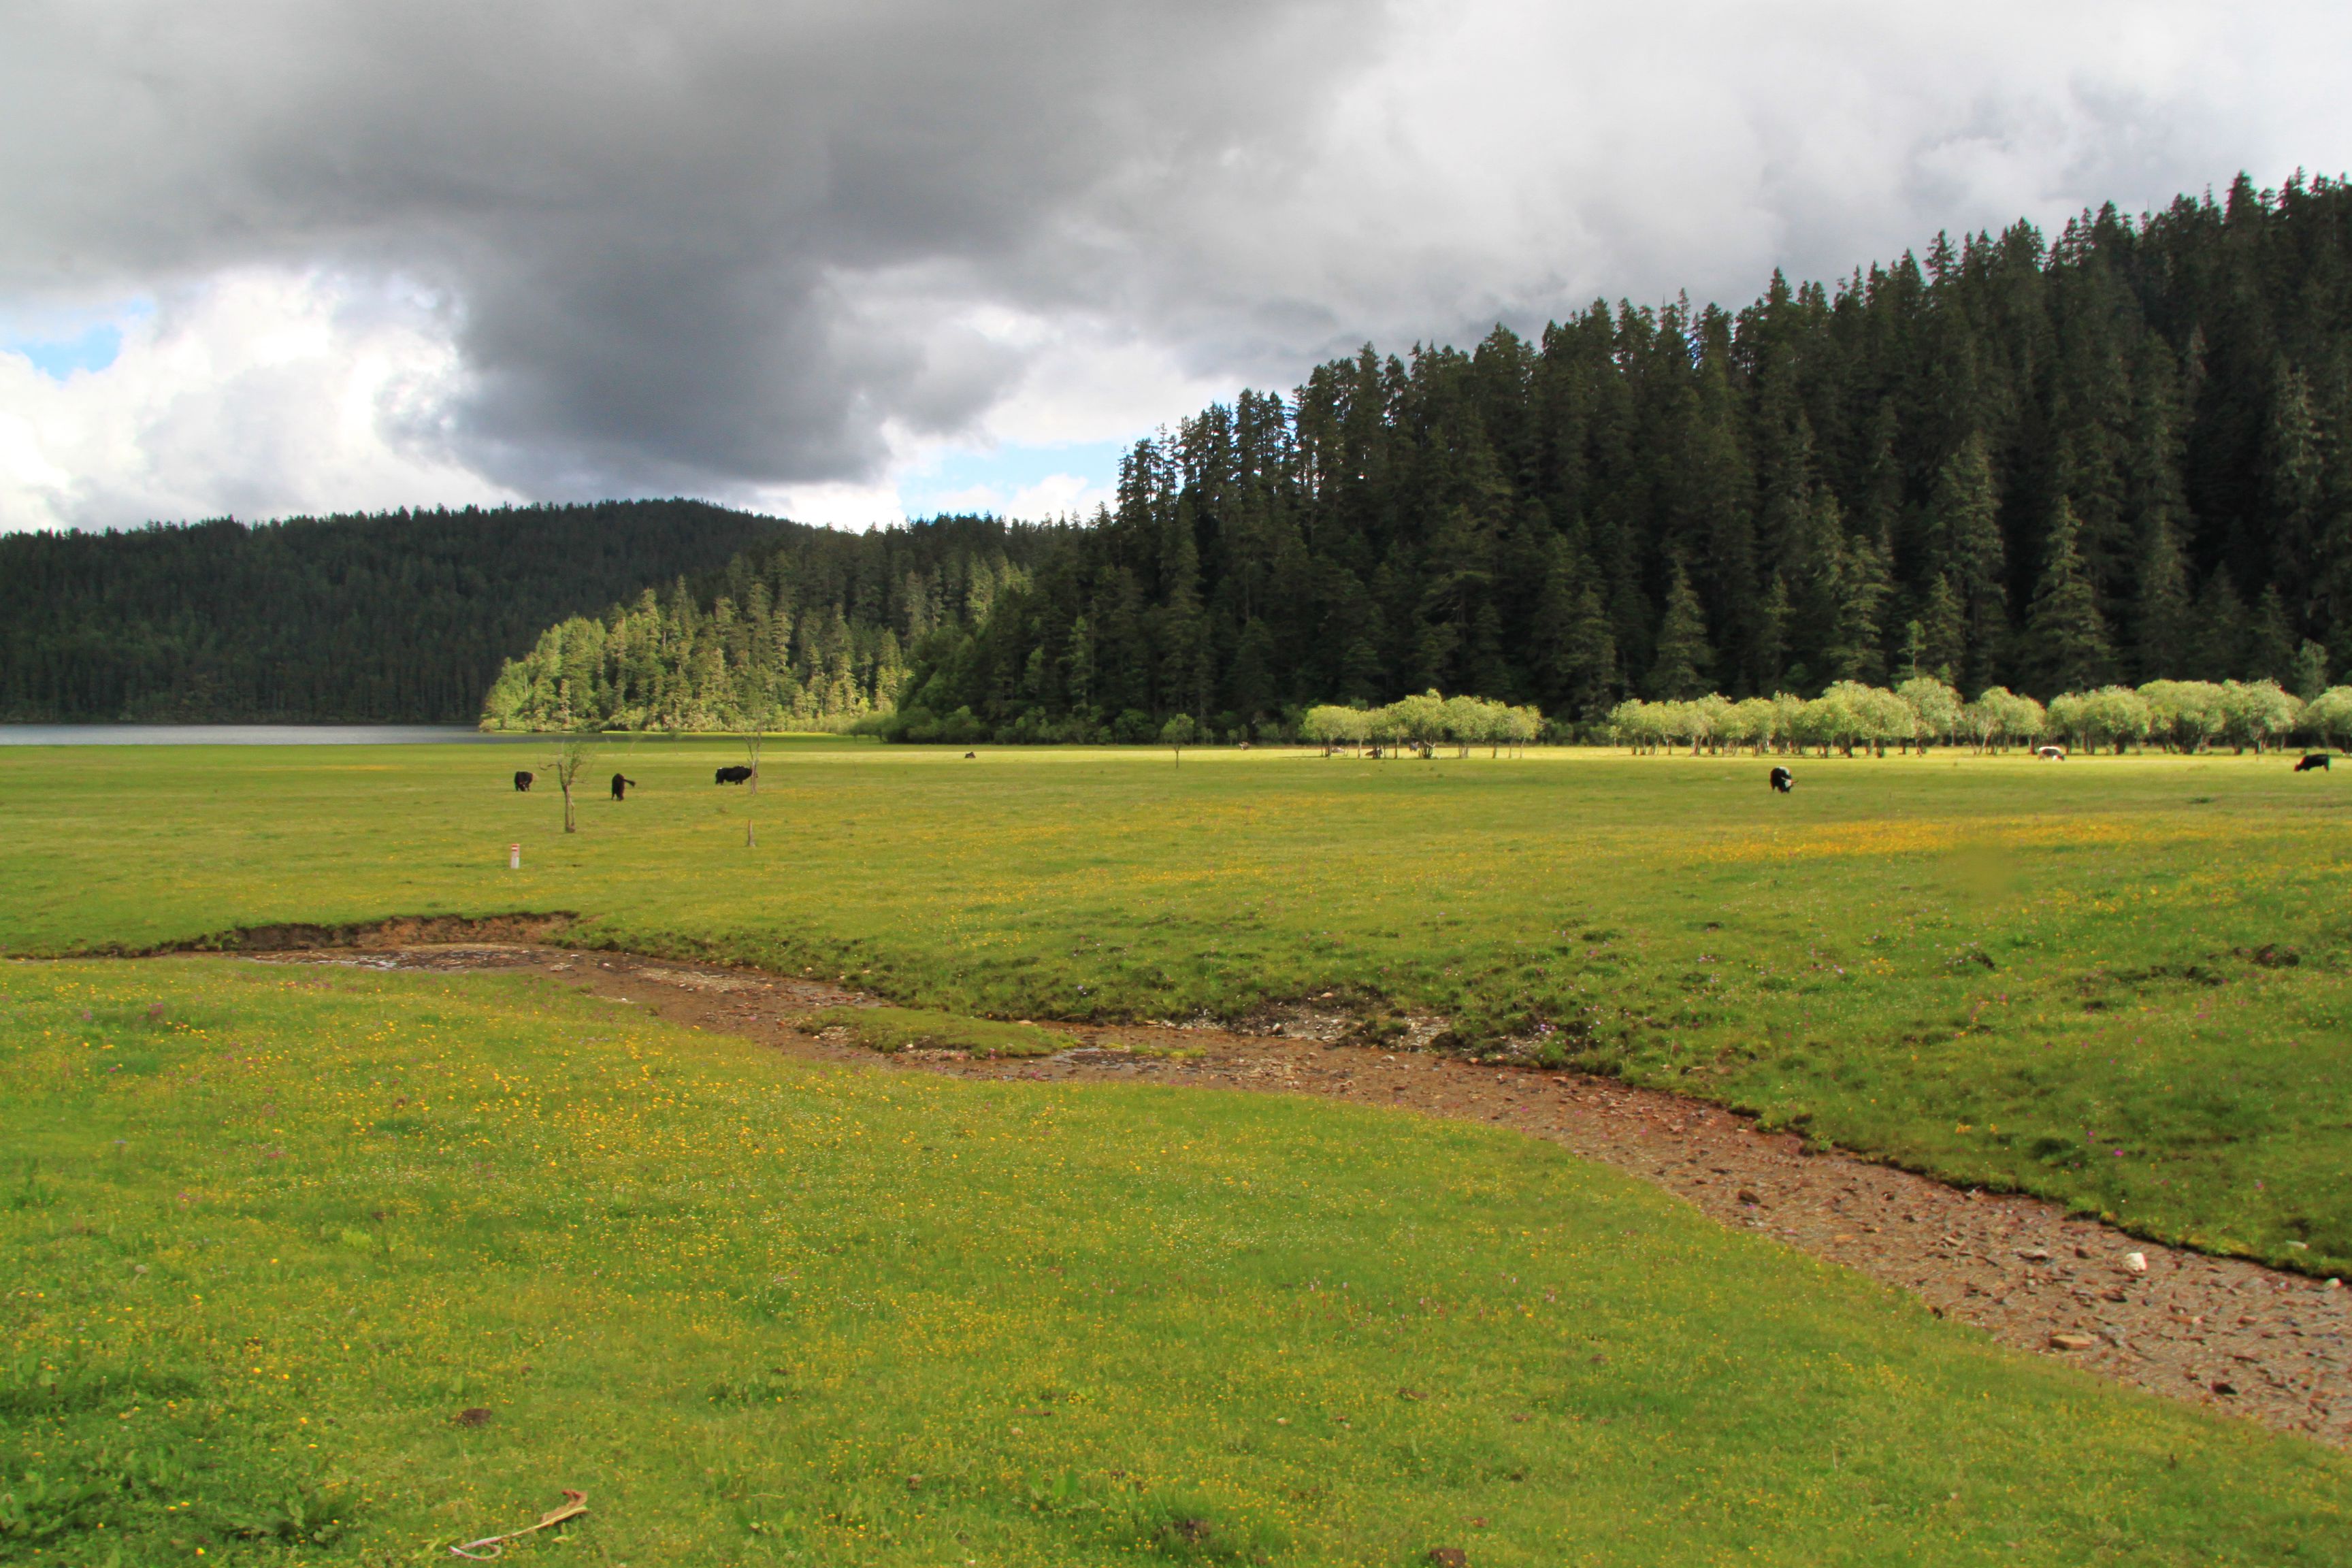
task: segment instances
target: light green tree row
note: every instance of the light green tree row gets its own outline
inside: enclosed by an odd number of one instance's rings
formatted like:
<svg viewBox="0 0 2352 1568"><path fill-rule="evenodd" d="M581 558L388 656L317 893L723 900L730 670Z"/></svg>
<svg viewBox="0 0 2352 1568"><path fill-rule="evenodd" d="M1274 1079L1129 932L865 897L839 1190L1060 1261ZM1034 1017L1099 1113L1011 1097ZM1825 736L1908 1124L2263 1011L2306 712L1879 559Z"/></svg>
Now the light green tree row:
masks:
<svg viewBox="0 0 2352 1568"><path fill-rule="evenodd" d="M616 608L606 620L574 616L545 630L529 655L506 662L487 697L480 727L486 731L558 731L597 730L739 731L758 728L836 728L868 713L889 710L906 672L900 645L891 630L849 624L835 605L800 613L768 602L762 586L755 584L751 601L740 606L723 596L706 613L681 591L665 604L649 590L633 605Z"/></svg>
<svg viewBox="0 0 2352 1568"><path fill-rule="evenodd" d="M1431 757L1439 744L1453 744L1466 757L1474 745L1486 744L1495 755L1506 745L1517 749L1538 737L1543 728L1543 714L1533 706L1520 707L1465 695L1445 698L1432 690L1378 708L1325 705L1308 709L1300 721L1299 736L1329 754L1340 749L1369 750L1376 756L1411 750Z"/></svg>
<svg viewBox="0 0 2352 1568"><path fill-rule="evenodd" d="M2260 752L2297 735L2336 746L2352 745L2352 687L2334 687L2305 704L2273 682L2153 680L2136 689L2119 685L2063 694L2044 705L1996 685L1970 702L1942 681L1919 676L1891 689L1843 680L1811 700L1785 693L1735 702L1717 694L1679 701L1626 700L1611 711L1608 722L1613 739L1639 752L1688 744L1692 752L1839 750L1846 753L1968 743L1981 752L2051 742L2086 751L2154 743L2174 752L2195 752L2219 743Z"/></svg>

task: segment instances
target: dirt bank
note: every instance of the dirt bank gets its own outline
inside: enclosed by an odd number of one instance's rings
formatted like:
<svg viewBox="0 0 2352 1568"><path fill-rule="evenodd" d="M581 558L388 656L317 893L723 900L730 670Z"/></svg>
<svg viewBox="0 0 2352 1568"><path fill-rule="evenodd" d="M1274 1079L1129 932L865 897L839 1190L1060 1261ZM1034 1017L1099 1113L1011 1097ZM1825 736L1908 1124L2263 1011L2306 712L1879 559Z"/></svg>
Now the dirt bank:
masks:
<svg viewBox="0 0 2352 1568"><path fill-rule="evenodd" d="M1056 1057L1009 1063L921 1050L882 1058L852 1045L840 1029L811 1036L798 1026L814 1010L870 1000L843 987L709 965L472 938L456 945L386 931L363 947L282 948L270 960L442 972L505 971L548 975L681 1025L734 1033L793 1056L894 1070L1034 1081L1153 1080L1186 1086L1321 1096L1512 1127L1661 1185L1725 1225L1753 1231L1915 1293L1942 1315L1974 1325L2007 1343L2342 1447L2352 1447L2352 1289L2145 1242L2037 1199L1976 1194L1840 1153L1807 1154L1797 1138L1757 1133L1748 1121L1711 1105L1580 1075L1470 1065L1449 1058L1326 1043L1349 1022L1303 1012L1281 1021L1281 1035L1243 1035L1197 1027L1054 1026L1083 1044Z"/></svg>

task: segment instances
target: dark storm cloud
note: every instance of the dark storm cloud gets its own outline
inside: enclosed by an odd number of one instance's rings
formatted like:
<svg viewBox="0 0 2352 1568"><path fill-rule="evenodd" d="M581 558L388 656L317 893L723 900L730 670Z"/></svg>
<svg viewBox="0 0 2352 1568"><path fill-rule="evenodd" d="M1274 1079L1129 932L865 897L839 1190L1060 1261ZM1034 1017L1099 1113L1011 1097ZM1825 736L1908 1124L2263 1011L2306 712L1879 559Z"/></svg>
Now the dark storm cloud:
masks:
<svg viewBox="0 0 2352 1568"><path fill-rule="evenodd" d="M247 263L315 265L398 275L446 291L471 380L451 428L467 461L529 494L560 494L863 477L883 458L885 430L953 431L987 408L1023 370L1023 352L971 326L971 310L1005 293L1059 298L1117 279L1132 237L1098 216L1194 171L1294 136L1381 37L1380 7L1341 0L1107 5L1098 0L817 5L550 3L114 5L79 0L12 10L0 79L8 151L0 152L0 286L19 293L129 288Z"/></svg>

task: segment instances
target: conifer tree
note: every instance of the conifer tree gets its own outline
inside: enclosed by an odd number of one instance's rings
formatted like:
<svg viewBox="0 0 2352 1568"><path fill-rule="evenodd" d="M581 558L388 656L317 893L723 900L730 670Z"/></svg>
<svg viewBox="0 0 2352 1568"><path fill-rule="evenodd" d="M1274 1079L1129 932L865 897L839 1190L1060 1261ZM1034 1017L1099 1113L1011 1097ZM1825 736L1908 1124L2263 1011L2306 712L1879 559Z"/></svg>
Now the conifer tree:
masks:
<svg viewBox="0 0 2352 1568"><path fill-rule="evenodd" d="M1588 579L1577 584L1560 668L1561 685L1569 713L1587 721L1597 720L1616 701L1621 690L1620 666L1611 627L1593 584Z"/></svg>
<svg viewBox="0 0 2352 1568"><path fill-rule="evenodd" d="M1865 537L1852 542L1846 550L1838 618L1839 679L1877 685L1886 679L1886 662L1881 619L1892 594L1891 549L1884 531L1877 538Z"/></svg>
<svg viewBox="0 0 2352 1568"><path fill-rule="evenodd" d="M1654 698L1666 701L1700 696L1709 689L1707 675L1713 665L1713 651L1707 643L1703 612L1685 569L1676 562L1647 684Z"/></svg>
<svg viewBox="0 0 2352 1568"><path fill-rule="evenodd" d="M1755 666L1758 690L1765 694L1780 690L1788 668L1790 623L1792 610L1785 576L1775 571L1766 591L1759 616Z"/></svg>
<svg viewBox="0 0 2352 1568"><path fill-rule="evenodd" d="M2226 567L2216 567L2197 597L2190 644L2190 664L2198 679L2234 679L2244 674L2248 633L2245 612Z"/></svg>
<svg viewBox="0 0 2352 1568"><path fill-rule="evenodd" d="M1918 622L1922 633L1919 673L1927 674L1948 685L1956 683L1967 649L1966 626L1960 599L1952 587L1949 574L1938 574L1933 580Z"/></svg>
<svg viewBox="0 0 2352 1568"><path fill-rule="evenodd" d="M1970 690L1992 683L2009 628L2006 592L2005 548L2000 525L1998 496L1987 442L1980 431L1971 431L1958 450L1941 466L1928 510L1936 574L1948 580L1958 604L1967 647L1958 671Z"/></svg>
<svg viewBox="0 0 2352 1568"><path fill-rule="evenodd" d="M2135 619L2137 633L2137 663L2139 679L2177 679L2187 673L2189 661L2192 612L2189 597L2187 567L2168 514L2159 510L2148 521L2138 574Z"/></svg>
<svg viewBox="0 0 2352 1568"><path fill-rule="evenodd" d="M2315 641L2305 638L2295 655L2289 688L2305 702L2315 700L2328 689L2330 674L2328 648Z"/></svg>
<svg viewBox="0 0 2352 1568"><path fill-rule="evenodd" d="M2294 611L2307 605L2324 563L2316 559L2321 528L2323 469L2307 379L2281 357L2273 370L2273 391L2263 446L2263 491L2271 526L2275 579L2294 592ZM2258 610L2257 635L2261 635L2261 614Z"/></svg>
<svg viewBox="0 0 2352 1568"><path fill-rule="evenodd" d="M2088 690L2108 683L2113 679L2113 653L2077 544L2079 526L2070 502L2060 497L2044 549L2044 565L2028 612L2027 634L2032 656L2046 686L2053 691Z"/></svg>
<svg viewBox="0 0 2352 1568"><path fill-rule="evenodd" d="M2294 678L2295 647L2284 601L2276 583L2266 585L2252 623L2247 642L2246 672L2249 679L2273 680L2290 685Z"/></svg>

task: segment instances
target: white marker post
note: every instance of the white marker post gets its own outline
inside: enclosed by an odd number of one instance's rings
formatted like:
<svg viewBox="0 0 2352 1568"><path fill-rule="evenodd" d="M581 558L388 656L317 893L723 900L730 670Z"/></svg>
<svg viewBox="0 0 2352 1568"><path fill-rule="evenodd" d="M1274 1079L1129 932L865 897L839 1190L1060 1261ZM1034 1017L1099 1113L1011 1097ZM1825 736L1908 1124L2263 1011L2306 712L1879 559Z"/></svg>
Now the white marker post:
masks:
<svg viewBox="0 0 2352 1568"><path fill-rule="evenodd" d="M520 870L521 863L521 847L519 842L509 845L509 870Z"/></svg>

